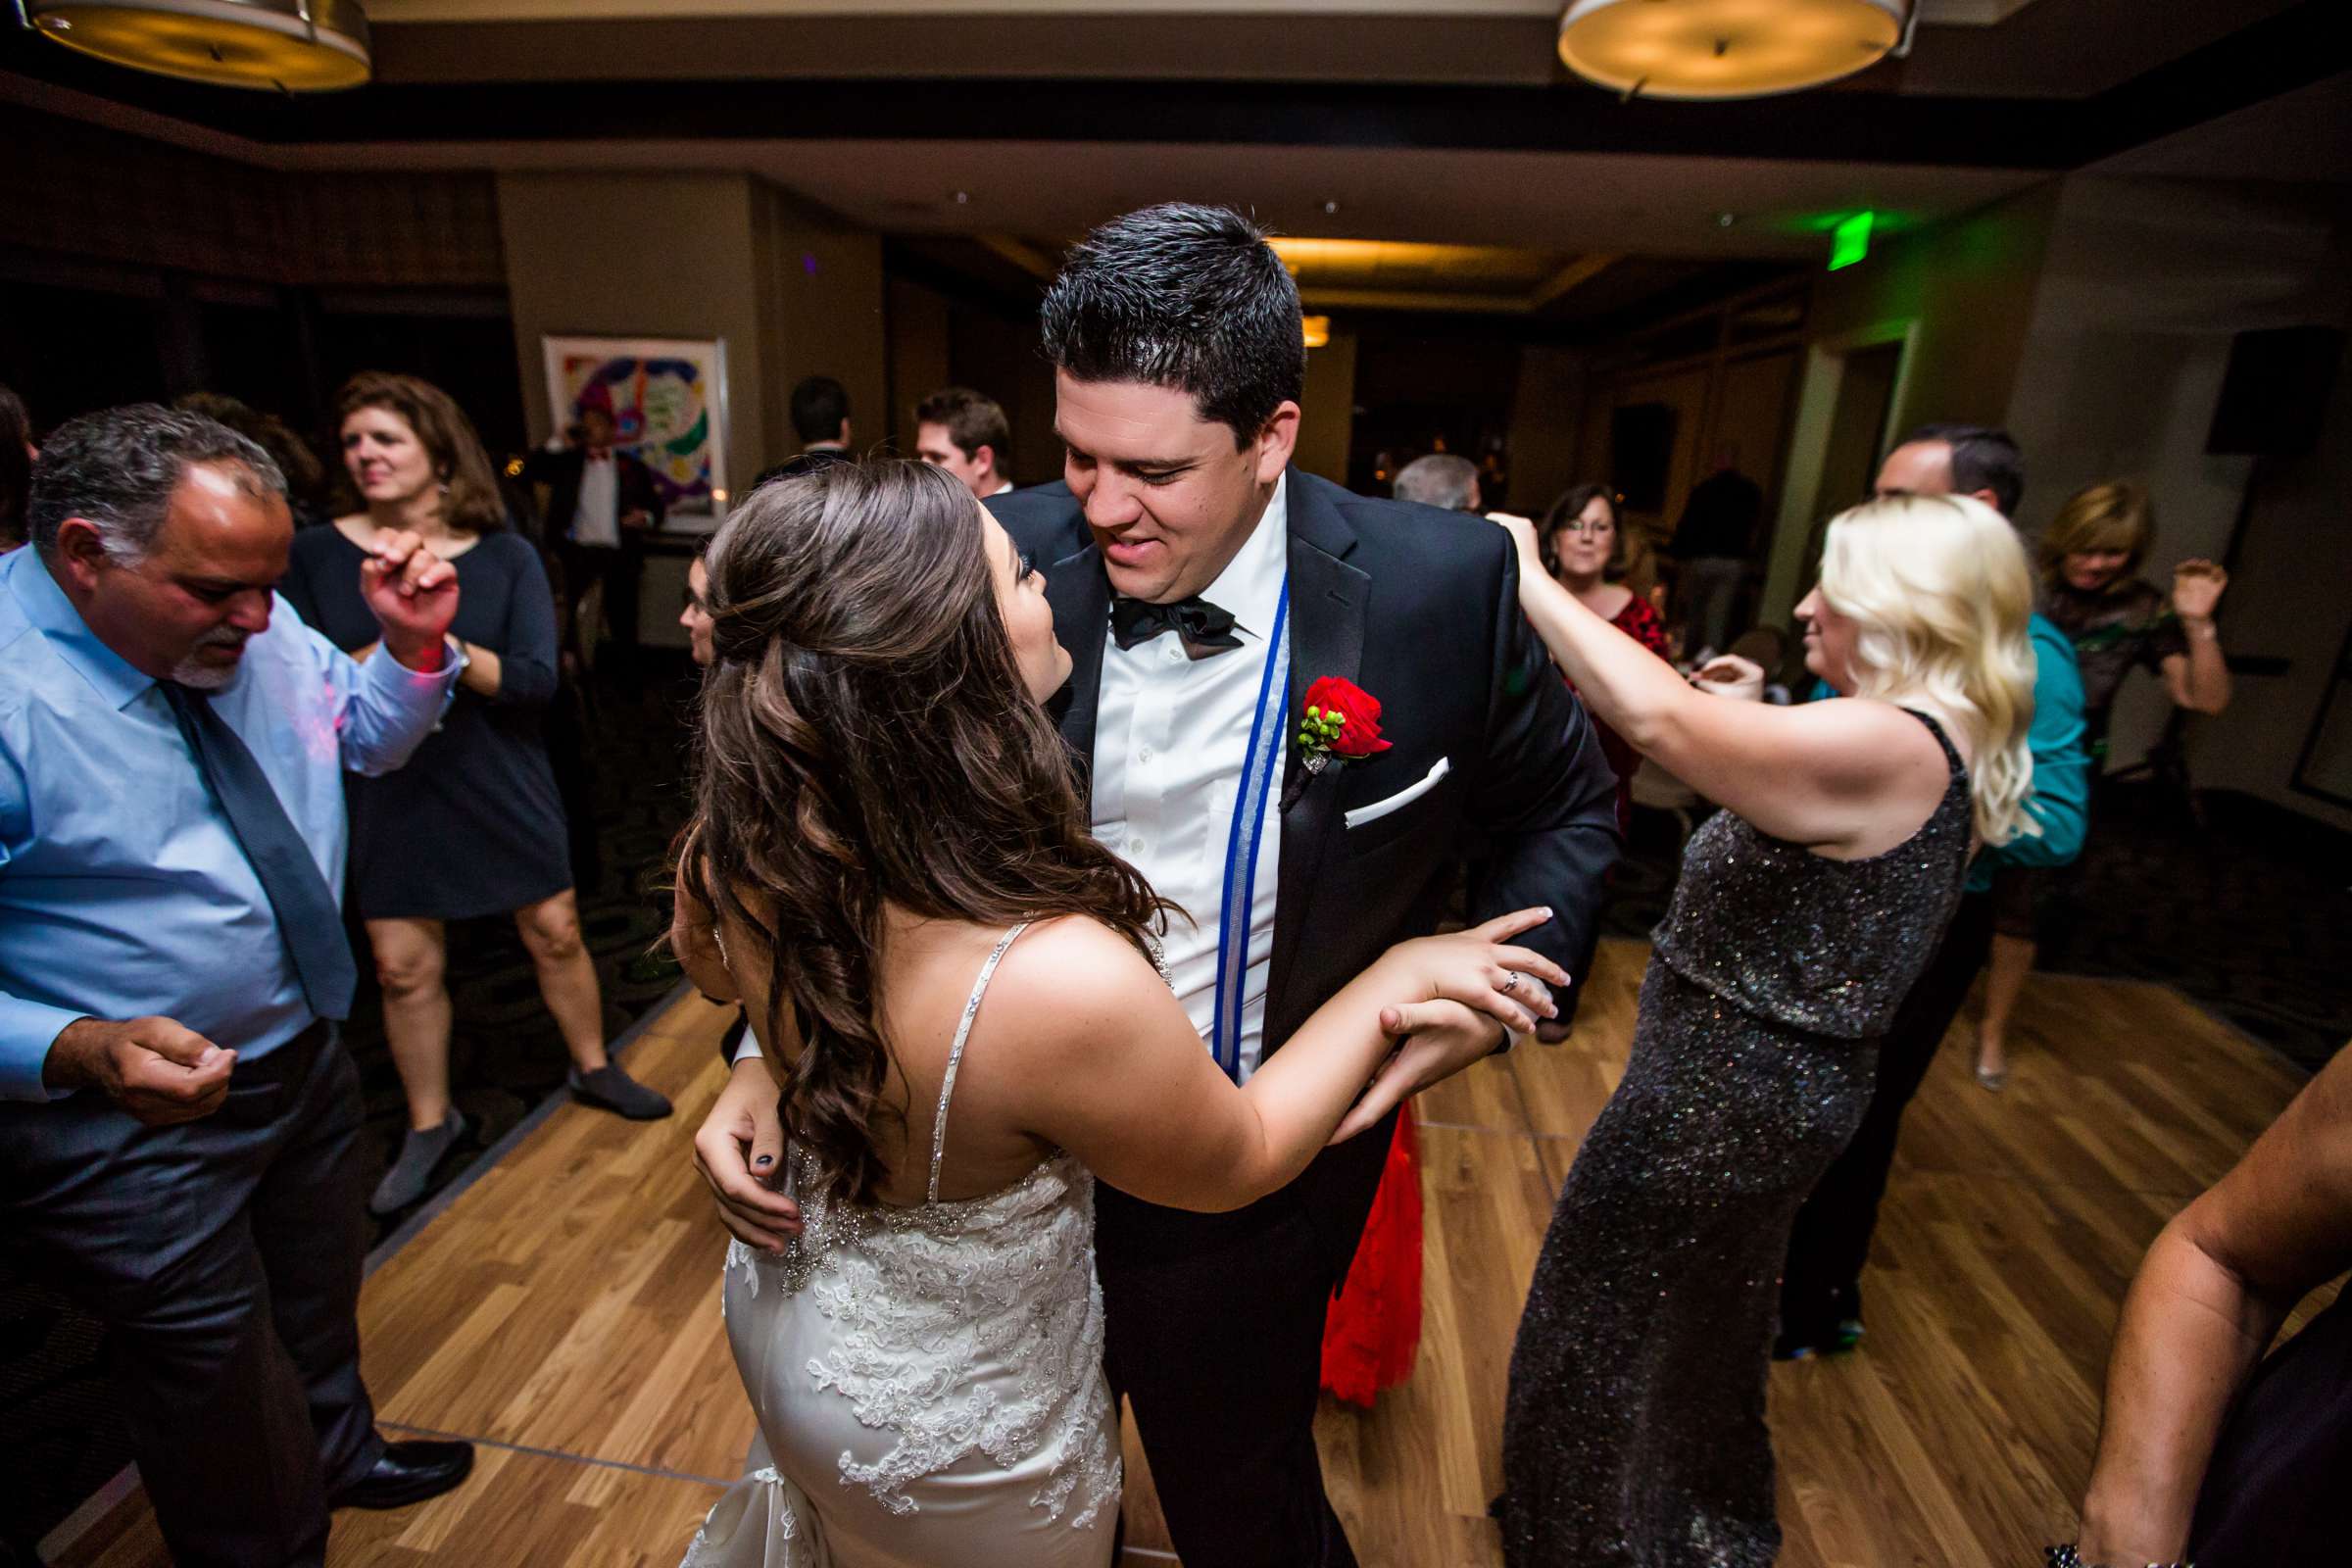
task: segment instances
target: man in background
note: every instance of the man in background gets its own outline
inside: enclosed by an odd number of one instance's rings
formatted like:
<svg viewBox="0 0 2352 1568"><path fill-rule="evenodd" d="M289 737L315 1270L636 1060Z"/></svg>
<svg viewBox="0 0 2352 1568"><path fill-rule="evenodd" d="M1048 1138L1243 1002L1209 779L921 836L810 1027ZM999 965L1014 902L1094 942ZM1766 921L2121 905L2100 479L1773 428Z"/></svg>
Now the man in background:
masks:
<svg viewBox="0 0 2352 1568"><path fill-rule="evenodd" d="M1434 453L1417 459L1400 468L1392 483L1392 495L1396 500L1474 514L1482 511L1482 491L1478 466L1467 459L1448 453Z"/></svg>
<svg viewBox="0 0 2352 1568"><path fill-rule="evenodd" d="M1738 470L1738 448L1727 443L1716 453L1714 472L1693 487L1668 550L1679 563L1677 589L1683 613L1687 654L1724 651L1729 643L1738 594L1747 570L1763 510L1763 493L1756 483Z"/></svg>
<svg viewBox="0 0 2352 1568"><path fill-rule="evenodd" d="M985 500L1016 488L1006 473L1010 441L1008 420L999 403L967 388L950 387L932 393L916 407L916 456L924 463L953 472L979 499Z"/></svg>
<svg viewBox="0 0 2352 1568"><path fill-rule="evenodd" d="M463 662L446 635L459 600L457 573L407 531L378 534L360 567L362 594L380 624L380 655L357 665L275 596L294 533L276 466L258 445L205 416L145 404L72 419L52 435L33 470L31 546L0 563L0 1222L70 1298L108 1326L111 1366L145 1486L172 1559L184 1568L319 1568L333 1506L399 1507L450 1491L469 1473L468 1444L383 1439L361 1372L356 1315L367 1239L361 1084L338 1035L359 978L339 910L347 834L343 771L382 773L402 765L445 710Z"/></svg>
<svg viewBox="0 0 2352 1568"><path fill-rule="evenodd" d="M789 402L790 416L802 449L798 455L760 473L753 488L773 479L808 472L831 464L855 462L850 449L853 438L848 392L841 382L827 375L806 377L793 388Z"/></svg>
<svg viewBox="0 0 2352 1568"><path fill-rule="evenodd" d="M666 507L649 468L632 454L615 447L615 419L606 407L583 409L567 448L534 455L525 466L525 480L549 486L545 516L563 567L566 631L575 631L580 605L591 587L602 584L603 621L615 648L635 647L643 534L662 525Z"/></svg>

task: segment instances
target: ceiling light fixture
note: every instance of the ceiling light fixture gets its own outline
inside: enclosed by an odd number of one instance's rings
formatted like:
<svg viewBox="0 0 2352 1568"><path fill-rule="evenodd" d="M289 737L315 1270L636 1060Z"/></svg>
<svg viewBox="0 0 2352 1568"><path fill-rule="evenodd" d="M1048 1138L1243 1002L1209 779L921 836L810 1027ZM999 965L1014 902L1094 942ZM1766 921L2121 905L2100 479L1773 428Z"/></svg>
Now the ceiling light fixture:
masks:
<svg viewBox="0 0 2352 1568"><path fill-rule="evenodd" d="M1588 80L1631 98L1700 99L1749 98L1801 90L1859 72L1888 55L1906 55L1918 9L1913 0L1570 0L1561 17L1556 49L1563 63Z"/></svg>
<svg viewBox="0 0 2352 1568"><path fill-rule="evenodd" d="M16 0L20 21L63 45L120 66L210 84L288 92L339 90L362 85L372 75L369 28L358 0Z"/></svg>
<svg viewBox="0 0 2352 1568"><path fill-rule="evenodd" d="M1330 318L1324 315L1309 315L1301 317L1303 344L1304 348L1313 349L1326 347L1330 339Z"/></svg>

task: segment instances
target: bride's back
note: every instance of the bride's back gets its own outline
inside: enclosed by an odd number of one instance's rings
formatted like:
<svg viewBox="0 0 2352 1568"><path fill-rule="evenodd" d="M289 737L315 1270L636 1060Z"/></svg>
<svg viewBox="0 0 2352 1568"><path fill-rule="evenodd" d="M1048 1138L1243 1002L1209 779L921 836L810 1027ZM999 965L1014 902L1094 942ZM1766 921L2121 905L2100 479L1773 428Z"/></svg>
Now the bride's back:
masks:
<svg viewBox="0 0 2352 1568"><path fill-rule="evenodd" d="M1138 874L1093 840L1068 749L1040 707L1067 673L1038 574L1019 560L1007 537L955 478L916 463L842 465L758 488L714 539L708 559L714 662L703 684L696 808L681 865L681 902L710 908L783 1091L782 1117L796 1152L839 1197L857 1204L918 1204L925 1197L940 1099L958 1027L992 949L1015 925L1046 919L1006 959L1008 982L1035 961L1023 950L1055 945L1053 915L1113 934L1140 956L1163 908ZM1005 1076L983 1071L956 1086L945 1153L943 1197L975 1196L1015 1181L1049 1153L1000 1097ZM983 1007L969 1048L984 1058L999 1023Z"/></svg>
<svg viewBox="0 0 2352 1568"><path fill-rule="evenodd" d="M876 1110L867 1121L870 1143L884 1171L871 1196L880 1204L907 1208L927 1201L933 1152L940 1157L939 1200L956 1201L986 1196L1018 1182L1056 1152L1026 1131L1019 1075L1001 1071L994 1047L1040 1023L1041 977L1052 969L1063 922L1055 919L1032 928L999 928L962 921L925 920L893 910L875 963L875 1013L889 1053ZM769 1017L764 955L753 963L733 966L752 1019ZM769 1040L763 1024L754 1023L764 1054L788 1076L808 1048L785 1024L784 1038ZM952 1092L944 1096L952 1058L958 1062ZM998 953L1014 929L1022 933Z"/></svg>

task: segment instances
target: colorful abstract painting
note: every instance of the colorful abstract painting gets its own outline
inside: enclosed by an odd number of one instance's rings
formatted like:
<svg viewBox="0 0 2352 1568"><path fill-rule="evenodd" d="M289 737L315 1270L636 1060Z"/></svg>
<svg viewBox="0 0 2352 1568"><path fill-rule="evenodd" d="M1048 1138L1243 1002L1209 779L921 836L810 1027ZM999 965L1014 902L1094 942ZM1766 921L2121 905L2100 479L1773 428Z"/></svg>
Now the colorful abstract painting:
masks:
<svg viewBox="0 0 2352 1568"><path fill-rule="evenodd" d="M664 494L671 526L713 526L724 517L728 491L724 456L724 345L722 341L550 336L543 338L551 410L558 432L570 428L588 409L604 409L613 418L617 445L644 462Z"/></svg>

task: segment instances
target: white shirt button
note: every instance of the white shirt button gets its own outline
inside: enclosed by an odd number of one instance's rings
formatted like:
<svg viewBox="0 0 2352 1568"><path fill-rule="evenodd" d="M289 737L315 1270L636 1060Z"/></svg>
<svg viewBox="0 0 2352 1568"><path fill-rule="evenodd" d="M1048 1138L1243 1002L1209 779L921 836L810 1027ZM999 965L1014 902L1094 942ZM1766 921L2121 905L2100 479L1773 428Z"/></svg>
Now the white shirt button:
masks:
<svg viewBox="0 0 2352 1568"><path fill-rule="evenodd" d="M1128 848L1131 853L1137 855L1149 854L1149 846L1146 840L1140 837L1133 837L1128 844Z"/></svg>
<svg viewBox="0 0 2352 1568"><path fill-rule="evenodd" d="M1170 643L1163 655L1163 662L1170 663L1183 662L1185 655L1180 643Z"/></svg>
<svg viewBox="0 0 2352 1568"><path fill-rule="evenodd" d="M1139 752L1139 760L1148 763L1153 760L1155 754L1151 747L1144 747Z"/></svg>

